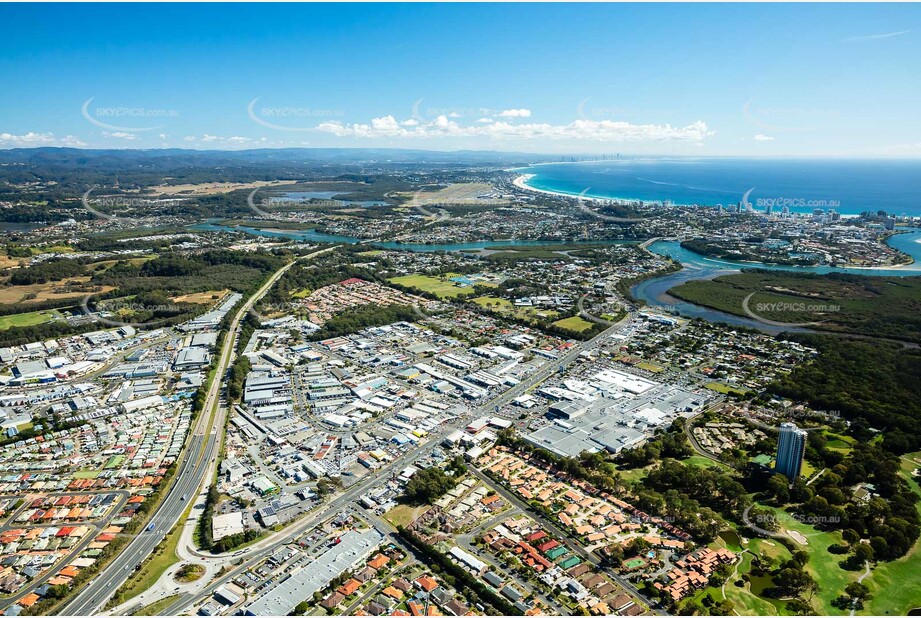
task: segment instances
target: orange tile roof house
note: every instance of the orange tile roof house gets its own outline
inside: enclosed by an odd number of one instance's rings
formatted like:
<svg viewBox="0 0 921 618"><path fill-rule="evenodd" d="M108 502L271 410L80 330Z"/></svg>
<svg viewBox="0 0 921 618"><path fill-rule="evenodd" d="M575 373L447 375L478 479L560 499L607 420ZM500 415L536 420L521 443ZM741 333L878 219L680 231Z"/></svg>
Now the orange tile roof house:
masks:
<svg viewBox="0 0 921 618"><path fill-rule="evenodd" d="M37 594L31 593L23 597L18 603L24 607L30 607L36 603L40 598Z"/></svg>
<svg viewBox="0 0 921 618"><path fill-rule="evenodd" d="M350 578L337 589L342 595L347 596L351 595L361 587L361 582L360 582L353 578Z"/></svg>
<svg viewBox="0 0 921 618"><path fill-rule="evenodd" d="M416 585L421 589L426 592L430 592L434 589L438 587L437 581L430 577L426 576L421 576L415 580Z"/></svg>

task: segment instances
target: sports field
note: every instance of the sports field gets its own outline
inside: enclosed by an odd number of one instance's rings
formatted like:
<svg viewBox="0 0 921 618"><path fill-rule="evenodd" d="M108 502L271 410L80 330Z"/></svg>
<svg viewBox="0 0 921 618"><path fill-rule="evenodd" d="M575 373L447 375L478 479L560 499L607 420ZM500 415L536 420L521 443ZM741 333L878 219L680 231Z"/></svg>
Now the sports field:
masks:
<svg viewBox="0 0 921 618"><path fill-rule="evenodd" d="M451 299L472 294L474 290L472 286L462 286L455 282L449 279L459 275L451 273L440 277L435 277L418 274L408 275L392 278L387 281L404 286L413 288L434 294L440 299Z"/></svg>
<svg viewBox="0 0 921 618"><path fill-rule="evenodd" d="M4 316L0 316L0 330L5 330L9 328L16 327L31 326L47 322L61 316L56 310L45 310L32 312L15 314Z"/></svg>
<svg viewBox="0 0 921 618"><path fill-rule="evenodd" d="M578 316L573 316L554 322L553 324L565 329L576 332L582 332L590 329L594 326L592 323Z"/></svg>

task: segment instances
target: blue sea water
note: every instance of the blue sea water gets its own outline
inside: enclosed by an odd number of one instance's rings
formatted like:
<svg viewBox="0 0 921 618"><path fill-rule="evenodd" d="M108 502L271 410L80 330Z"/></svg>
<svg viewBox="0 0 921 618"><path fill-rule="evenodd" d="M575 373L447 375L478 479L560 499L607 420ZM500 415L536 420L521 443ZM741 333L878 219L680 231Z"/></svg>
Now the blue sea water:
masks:
<svg viewBox="0 0 921 618"><path fill-rule="evenodd" d="M668 200L674 204L729 205L741 202L747 191L752 190L747 198L756 210L763 210L768 201L774 201L776 213L785 202L792 212L812 212L814 208L833 208L844 215L881 210L900 216L921 216L921 160L756 159L752 158L643 158L606 161L536 165L516 171L535 175L526 182L532 188L578 195L587 189L586 196L662 202Z"/></svg>

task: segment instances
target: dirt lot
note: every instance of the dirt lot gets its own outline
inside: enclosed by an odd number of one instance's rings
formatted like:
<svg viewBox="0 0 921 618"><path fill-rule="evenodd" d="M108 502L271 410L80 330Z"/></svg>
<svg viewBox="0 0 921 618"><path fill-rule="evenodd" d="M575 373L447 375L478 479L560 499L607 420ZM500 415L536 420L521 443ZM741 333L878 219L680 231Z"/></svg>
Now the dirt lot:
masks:
<svg viewBox="0 0 921 618"><path fill-rule="evenodd" d="M213 298L214 297L223 298L229 290L214 291L209 291L182 295L170 298L175 302L182 303L209 304L218 300Z"/></svg>
<svg viewBox="0 0 921 618"><path fill-rule="evenodd" d="M0 304L10 304L22 302L36 302L72 298L78 298L86 295L90 292L83 290L74 290L71 283L85 284L91 277L74 277L62 282L51 282L27 285L0 287ZM115 288L111 286L101 286L92 293L105 293Z"/></svg>
<svg viewBox="0 0 921 618"><path fill-rule="evenodd" d="M296 181L284 180L276 181L256 181L248 183L211 183L176 185L164 185L149 188L155 196L170 195L210 195L223 194L242 189L251 189L263 187L283 185L290 185Z"/></svg>
<svg viewBox="0 0 921 618"><path fill-rule="evenodd" d="M413 195L413 199L406 204L410 206L420 206L440 204L467 204L471 205L480 204L484 205L508 203L508 200L486 199L477 199L483 195L492 193L496 190L488 183L457 183L444 188L436 192L421 192Z"/></svg>

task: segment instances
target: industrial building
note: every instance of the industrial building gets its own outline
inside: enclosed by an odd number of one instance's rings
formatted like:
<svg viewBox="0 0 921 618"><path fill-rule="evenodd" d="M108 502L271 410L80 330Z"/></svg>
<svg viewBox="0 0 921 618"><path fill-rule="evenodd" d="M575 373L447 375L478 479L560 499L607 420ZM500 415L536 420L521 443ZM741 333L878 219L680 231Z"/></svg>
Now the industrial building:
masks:
<svg viewBox="0 0 921 618"><path fill-rule="evenodd" d="M345 571L356 567L367 559L384 540L385 536L373 529L361 531L350 531L342 535L339 543L329 548L306 567L294 571L284 580L268 590L246 608L245 615L254 616L288 616L300 601L311 598L314 593L327 587L332 580Z"/></svg>

